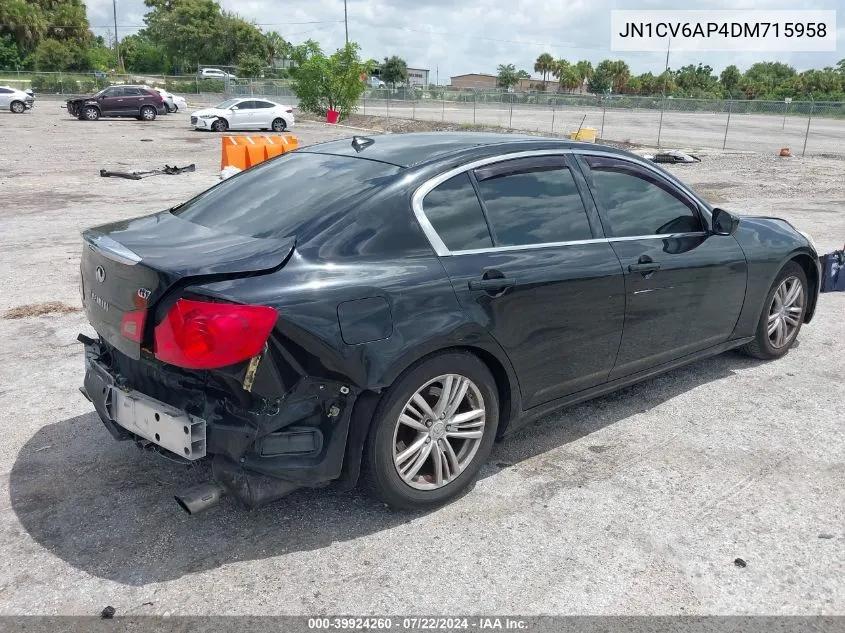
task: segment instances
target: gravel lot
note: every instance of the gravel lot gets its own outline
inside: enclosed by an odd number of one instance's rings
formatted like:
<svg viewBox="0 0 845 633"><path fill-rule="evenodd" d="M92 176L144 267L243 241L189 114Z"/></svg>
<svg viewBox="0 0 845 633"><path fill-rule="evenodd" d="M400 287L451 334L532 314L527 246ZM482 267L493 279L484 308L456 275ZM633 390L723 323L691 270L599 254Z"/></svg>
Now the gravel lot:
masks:
<svg viewBox="0 0 845 633"><path fill-rule="evenodd" d="M801 332L798 346L779 362L759 363L731 352L548 417L497 447L474 490L446 508L419 516L392 512L360 493L300 492L267 509L247 514L227 502L204 515L189 518L172 502L173 493L199 476L195 472L112 440L77 389L82 379L82 352L75 335L90 331L80 311L0 320L0 407L5 417L0 452L0 614L95 614L110 604L121 614L457 614L461 613L580 614L845 614L845 529L845 443L841 440L845 406L845 294L822 296L815 321ZM42 102L28 115L0 114L0 145L7 160L0 175L1 311L55 300L78 308L79 231L85 227L165 208L213 184L218 179L220 137L188 129L185 115L163 117L152 124L120 119L89 124L70 119L56 102ZM845 160L821 157L782 159L769 155L712 152L696 165L673 168L713 202L749 213L781 215L814 235L821 250L831 250L845 242ZM196 162L197 173L132 181L99 178L98 169L149 169ZM303 122L293 131L304 144L350 135L350 130Z"/></svg>

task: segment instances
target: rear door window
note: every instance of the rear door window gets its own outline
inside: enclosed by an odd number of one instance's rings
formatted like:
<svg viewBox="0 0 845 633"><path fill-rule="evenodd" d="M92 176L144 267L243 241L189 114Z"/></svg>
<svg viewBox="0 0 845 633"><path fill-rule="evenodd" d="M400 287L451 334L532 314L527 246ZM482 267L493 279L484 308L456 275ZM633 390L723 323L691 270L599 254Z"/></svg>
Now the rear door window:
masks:
<svg viewBox="0 0 845 633"><path fill-rule="evenodd" d="M479 194L484 205L496 246L518 246L584 240L593 238L584 204L573 176L562 155L541 157L511 160L477 169L475 175L478 181Z"/></svg>
<svg viewBox="0 0 845 633"><path fill-rule="evenodd" d="M423 201L423 209L426 216L441 239L450 251L460 251L493 247L493 243L488 228L481 205L469 177L468 173L461 173L443 182L426 195Z"/></svg>

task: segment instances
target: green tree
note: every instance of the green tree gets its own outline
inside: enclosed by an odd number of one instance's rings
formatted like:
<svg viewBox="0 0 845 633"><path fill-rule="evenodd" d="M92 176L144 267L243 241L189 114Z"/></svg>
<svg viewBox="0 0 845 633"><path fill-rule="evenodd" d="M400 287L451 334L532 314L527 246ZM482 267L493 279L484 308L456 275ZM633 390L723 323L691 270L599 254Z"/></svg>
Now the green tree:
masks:
<svg viewBox="0 0 845 633"><path fill-rule="evenodd" d="M0 36L0 69L8 69L13 70L19 68L22 64L22 59L14 39L11 35Z"/></svg>
<svg viewBox="0 0 845 633"><path fill-rule="evenodd" d="M571 67L570 62L564 59L560 59L554 62L554 66L552 70L552 74L559 82L561 87L563 87L563 78L567 70Z"/></svg>
<svg viewBox="0 0 845 633"><path fill-rule="evenodd" d="M588 60L580 60L574 65L578 73L580 81L579 89L583 89L584 84L590 77L593 71L593 67L592 63Z"/></svg>
<svg viewBox="0 0 845 633"><path fill-rule="evenodd" d="M587 91L593 94L605 94L612 88L613 82L613 78L607 68L602 66L603 62L599 64L593 72L587 82Z"/></svg>
<svg viewBox="0 0 845 633"><path fill-rule="evenodd" d="M89 48L85 52L86 69L100 70L105 71L116 67L117 63L114 50L108 46L102 37L97 37Z"/></svg>
<svg viewBox="0 0 845 633"><path fill-rule="evenodd" d="M385 57L384 63L380 66L380 77L385 83L389 83L395 88L397 83L401 84L407 81L408 77L408 72L407 63L401 58L395 55L390 57Z"/></svg>
<svg viewBox="0 0 845 633"><path fill-rule="evenodd" d="M359 56L359 46L352 41L329 57L325 56L317 43L310 40L295 49L293 58L297 63L293 76L291 88L298 98L300 108L319 115L324 115L328 109L339 111L342 117L347 117L356 108L358 100L364 92L365 84L359 80L364 68Z"/></svg>
<svg viewBox="0 0 845 633"><path fill-rule="evenodd" d="M145 30L143 30L135 34L124 37L120 43L120 52L125 69L130 72L149 73L165 73L170 69L164 50L150 41Z"/></svg>
<svg viewBox="0 0 845 633"><path fill-rule="evenodd" d="M281 59L283 63L290 58L291 46L277 31L272 31L264 35L265 41L265 45L267 52L267 66L275 66L277 59Z"/></svg>
<svg viewBox="0 0 845 633"><path fill-rule="evenodd" d="M242 77L252 78L260 76L262 71L265 66L265 60L262 58L255 55L245 54L238 59L237 70L238 75Z"/></svg>
<svg viewBox="0 0 845 633"><path fill-rule="evenodd" d="M497 68L497 82L500 87L506 88L510 88L518 83L520 78L517 70L514 64L510 64L504 65L500 64Z"/></svg>
<svg viewBox="0 0 845 633"><path fill-rule="evenodd" d="M64 71L71 67L73 60L71 49L66 45L58 40L48 39L44 39L38 45L34 53L35 69L39 71Z"/></svg>
<svg viewBox="0 0 845 633"><path fill-rule="evenodd" d="M534 64L534 72L541 73L545 85L548 75L554 72L556 68L556 62L550 53L544 53L539 55Z"/></svg>
<svg viewBox="0 0 845 633"><path fill-rule="evenodd" d="M719 77L719 82L725 94L729 97L733 96L735 92L738 88L742 79L742 74L739 70L736 65L728 65L722 72Z"/></svg>

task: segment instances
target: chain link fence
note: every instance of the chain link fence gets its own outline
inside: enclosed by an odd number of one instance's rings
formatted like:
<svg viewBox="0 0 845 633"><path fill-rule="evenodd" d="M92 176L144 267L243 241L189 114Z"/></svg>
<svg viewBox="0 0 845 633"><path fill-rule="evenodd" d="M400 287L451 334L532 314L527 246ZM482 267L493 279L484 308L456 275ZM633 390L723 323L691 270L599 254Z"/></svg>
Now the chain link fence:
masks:
<svg viewBox="0 0 845 633"><path fill-rule="evenodd" d="M478 126L567 135L584 128L595 128L599 138L659 148L714 149L773 152L787 146L796 154L845 154L845 103L837 102L688 99L652 97L573 95L541 93L510 93L503 91L456 91L434 88L426 90L389 91L370 90L361 101L359 112L370 115L454 123L469 129Z"/></svg>
<svg viewBox="0 0 845 633"><path fill-rule="evenodd" d="M359 103L358 112L367 115L456 124L467 129L486 127L562 135L571 134L583 128L594 128L599 138L659 148L708 149L773 152L787 146L796 154L845 154L845 102L684 99L668 97L598 96L586 94L454 90L431 86L427 88L368 89ZM186 97L193 103L213 103L229 96L260 96L296 105L297 101L286 79L204 79L193 76L168 76L143 74L96 76L92 74L54 73L21 73L0 71L0 84L35 89L38 94L68 95L90 93L112 84L143 84L161 87Z"/></svg>

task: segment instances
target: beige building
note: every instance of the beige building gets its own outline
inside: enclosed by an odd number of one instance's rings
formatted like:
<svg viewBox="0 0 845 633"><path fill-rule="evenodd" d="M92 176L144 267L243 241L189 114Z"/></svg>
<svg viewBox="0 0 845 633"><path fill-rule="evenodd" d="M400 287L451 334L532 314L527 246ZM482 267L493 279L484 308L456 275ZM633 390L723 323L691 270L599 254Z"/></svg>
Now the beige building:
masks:
<svg viewBox="0 0 845 633"><path fill-rule="evenodd" d="M458 89L488 90L497 88L497 75L478 73L451 76L451 87ZM542 78L529 78L527 79L520 79L514 90L519 91L542 91L545 85L545 91L550 92L558 91L558 82L554 79L548 79L544 82Z"/></svg>
<svg viewBox="0 0 845 633"><path fill-rule="evenodd" d="M452 87L459 89L494 89L497 85L497 78L495 75L478 73L470 73L451 77L450 82Z"/></svg>

